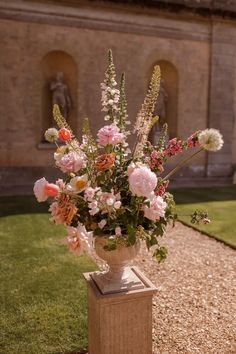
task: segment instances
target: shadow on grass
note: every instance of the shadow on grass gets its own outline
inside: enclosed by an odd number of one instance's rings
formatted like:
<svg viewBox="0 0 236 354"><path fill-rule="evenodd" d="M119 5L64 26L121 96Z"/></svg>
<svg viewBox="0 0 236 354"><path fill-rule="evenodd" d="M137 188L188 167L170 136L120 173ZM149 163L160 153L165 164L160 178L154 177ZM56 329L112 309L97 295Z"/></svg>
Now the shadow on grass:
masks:
<svg viewBox="0 0 236 354"><path fill-rule="evenodd" d="M33 196L4 196L0 197L0 217L13 215L24 214L42 213L46 213L48 212L49 204L46 202L42 203L38 203L35 197Z"/></svg>
<svg viewBox="0 0 236 354"><path fill-rule="evenodd" d="M229 186L227 187L216 187L208 188L210 187L202 188L185 188L171 189L170 191L174 196L176 204L187 204L216 201L223 201L236 200L236 186Z"/></svg>

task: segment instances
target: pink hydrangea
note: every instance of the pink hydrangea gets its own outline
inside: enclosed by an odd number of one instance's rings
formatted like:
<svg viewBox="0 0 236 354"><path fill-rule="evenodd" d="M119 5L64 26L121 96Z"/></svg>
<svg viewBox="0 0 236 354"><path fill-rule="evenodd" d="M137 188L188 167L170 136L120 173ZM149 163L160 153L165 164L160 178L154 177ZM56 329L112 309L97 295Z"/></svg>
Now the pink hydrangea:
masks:
<svg viewBox="0 0 236 354"><path fill-rule="evenodd" d="M85 159L85 157L83 153L79 154L74 151L70 151L70 152L64 155L63 154L59 154L56 158L56 165L60 168L62 172L67 173L71 173L71 172L75 173L86 166Z"/></svg>
<svg viewBox="0 0 236 354"><path fill-rule="evenodd" d="M165 210L167 206L167 204L163 199L161 196L152 196L150 200L150 206L146 205L143 207L144 215L144 216L150 220L154 221L158 221L160 218L165 216Z"/></svg>
<svg viewBox="0 0 236 354"><path fill-rule="evenodd" d="M124 142L125 135L122 133L120 131L116 124L113 124L105 126L99 130L97 135L98 137L98 144L102 146L105 146L109 144L114 145Z"/></svg>
<svg viewBox="0 0 236 354"><path fill-rule="evenodd" d="M133 194L138 196L139 197L149 197L152 192L153 192L157 185L157 178L155 173L150 170L151 169L146 166L142 166L137 168L130 174L129 179L129 186L132 193Z"/></svg>
<svg viewBox="0 0 236 354"><path fill-rule="evenodd" d="M177 138L174 138L169 141L167 146L165 150L164 151L164 155L169 156L173 156L181 152L182 152L182 145L180 140L177 140Z"/></svg>

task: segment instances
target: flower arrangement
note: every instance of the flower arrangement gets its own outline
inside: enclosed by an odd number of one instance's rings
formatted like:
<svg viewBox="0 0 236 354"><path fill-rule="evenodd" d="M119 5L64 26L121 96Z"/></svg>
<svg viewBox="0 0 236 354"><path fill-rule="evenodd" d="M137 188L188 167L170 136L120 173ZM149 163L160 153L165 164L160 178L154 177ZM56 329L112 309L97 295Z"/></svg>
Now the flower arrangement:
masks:
<svg viewBox="0 0 236 354"><path fill-rule="evenodd" d="M81 144L76 138L70 127L61 114L58 106L54 105L53 112L54 118L59 128L49 128L45 133L46 141L55 142L57 148L54 154L55 166L67 175L64 182L61 178L54 183L49 183L44 177L36 181L34 187L34 193L39 203L51 198L52 200L50 207L51 219L54 223L66 225L68 234L67 241L70 249L78 254L91 248L93 236L107 236L107 244L103 247L108 251L116 249L117 245L122 243L128 247L135 244L137 237L145 241L148 249L152 248L153 254L159 262L166 257L167 250L159 244L159 237L163 235L168 222L174 223L176 216L173 196L167 190L170 176L202 150L217 151L223 146L223 140L221 134L216 129L208 129L194 133L184 141L176 138L166 142L167 132L167 123L162 127L161 136L153 146L148 140L149 132L158 119L153 113L160 86L160 66L155 66L146 97L137 117L133 132L137 138L131 152L128 142L128 137L131 133L128 128L130 124L127 112L125 93L125 75L121 77L120 87L117 88L115 69L111 51L109 51L108 60L108 68L105 75L105 81L101 84L102 94L102 109L106 123L98 132L96 141L91 133L88 120L84 120L82 140ZM193 148L198 149L191 156L178 164L173 170L163 177L165 163L174 156L184 151ZM210 222L205 212L195 212L192 216L194 222Z"/></svg>

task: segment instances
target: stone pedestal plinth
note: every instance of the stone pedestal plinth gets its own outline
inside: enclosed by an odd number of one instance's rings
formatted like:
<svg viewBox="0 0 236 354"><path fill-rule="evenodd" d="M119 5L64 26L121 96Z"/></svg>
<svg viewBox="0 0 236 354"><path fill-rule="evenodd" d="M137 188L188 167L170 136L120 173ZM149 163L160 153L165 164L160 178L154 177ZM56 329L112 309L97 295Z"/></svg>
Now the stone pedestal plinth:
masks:
<svg viewBox="0 0 236 354"><path fill-rule="evenodd" d="M88 273L84 274L87 283L88 295L88 319L89 341L89 354L152 354L152 298L156 291L155 287L135 266L129 269L137 275L144 285L144 289L132 290L118 293L102 294L92 277L92 273Z"/></svg>

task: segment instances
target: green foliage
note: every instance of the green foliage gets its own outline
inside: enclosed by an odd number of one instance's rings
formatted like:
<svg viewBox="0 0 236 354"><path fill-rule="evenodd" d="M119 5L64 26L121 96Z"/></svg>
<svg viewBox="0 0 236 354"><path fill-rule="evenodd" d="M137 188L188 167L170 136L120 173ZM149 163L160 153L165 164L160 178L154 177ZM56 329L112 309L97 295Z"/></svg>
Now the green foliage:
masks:
<svg viewBox="0 0 236 354"><path fill-rule="evenodd" d="M167 253L168 253L166 248L162 246L162 247L156 249L154 253L153 252L153 257L155 257L158 262L159 263L160 263L166 259L167 255Z"/></svg>

